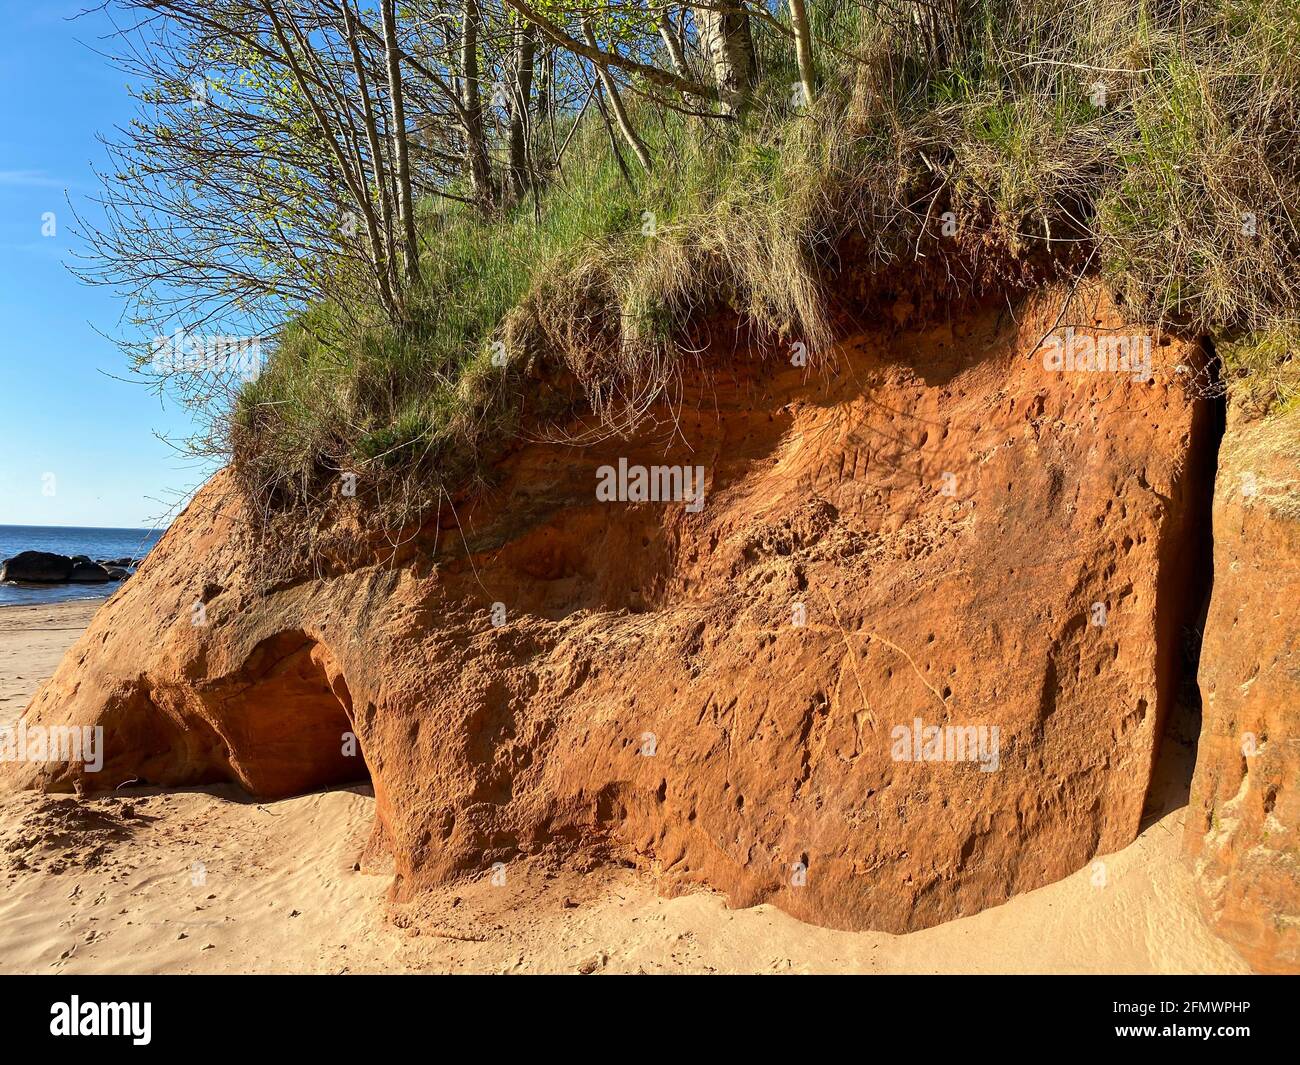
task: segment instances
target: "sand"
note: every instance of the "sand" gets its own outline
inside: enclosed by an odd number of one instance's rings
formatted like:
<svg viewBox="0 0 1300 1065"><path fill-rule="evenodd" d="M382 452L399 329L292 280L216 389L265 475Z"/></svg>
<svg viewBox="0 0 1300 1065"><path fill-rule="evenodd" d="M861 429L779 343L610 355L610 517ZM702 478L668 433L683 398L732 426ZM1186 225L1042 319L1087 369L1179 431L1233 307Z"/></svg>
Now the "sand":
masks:
<svg viewBox="0 0 1300 1065"><path fill-rule="evenodd" d="M0 606L0 727L12 724L21 713L41 682L51 675L65 652L87 626L91 617L103 603L103 599L62 602L46 606Z"/></svg>
<svg viewBox="0 0 1300 1065"><path fill-rule="evenodd" d="M843 932L803 924L769 905L731 911L721 896L706 892L671 899L660 897L653 875L626 869L559 871L519 861L508 867L504 885L485 878L430 893L413 906L392 909L386 901L389 878L383 870L360 869L359 856L372 819L373 799L367 788L342 789L260 804L227 786L169 792L135 789L89 800L26 793L0 796L0 973L217 973L482 972L655 973L1246 973L1247 965L1207 929L1193 902L1189 870L1179 853L1184 807L1156 811L1136 842L1071 876L992 909L907 936ZM0 725L11 724L100 603L69 603L52 606L0 608Z"/></svg>

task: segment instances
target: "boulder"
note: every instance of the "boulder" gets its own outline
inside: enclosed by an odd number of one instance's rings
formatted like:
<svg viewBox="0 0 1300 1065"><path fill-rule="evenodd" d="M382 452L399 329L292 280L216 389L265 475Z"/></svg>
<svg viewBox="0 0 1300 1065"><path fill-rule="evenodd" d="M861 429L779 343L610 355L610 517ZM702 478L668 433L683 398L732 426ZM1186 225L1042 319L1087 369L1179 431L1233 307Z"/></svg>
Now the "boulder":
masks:
<svg viewBox="0 0 1300 1065"><path fill-rule="evenodd" d="M1222 445L1214 501L1214 590L1205 627L1199 676L1205 705L1185 837L1185 847L1193 861L1200 904L1211 925L1259 972L1300 973L1300 410L1254 422L1233 407Z"/></svg>
<svg viewBox="0 0 1300 1065"><path fill-rule="evenodd" d="M74 565L73 560L67 556L41 551L24 551L4 562L0 569L0 581L9 581L43 583L55 583L67 581L72 573Z"/></svg>
<svg viewBox="0 0 1300 1065"><path fill-rule="evenodd" d="M103 583L113 580L109 570L99 564L87 561L75 564L68 578L71 583Z"/></svg>
<svg viewBox="0 0 1300 1065"><path fill-rule="evenodd" d="M902 933L981 910L1069 874L1136 838L1159 740L1175 694L1186 600L1203 598L1197 509L1211 490L1212 405L1187 383L1206 362L1199 345L1166 337L1153 348L1153 373L1053 372L1036 346L1051 328L1133 332L1098 295L1075 301L1065 321L1059 290L1010 314L1001 306L909 332L886 327L845 339L816 372L723 349L709 357L725 364L683 369L671 404L652 407L634 432L595 440L583 420L517 444L485 474L493 490L463 495L398 538L358 536L365 500L347 501L312 534L322 549L317 563L267 577L271 556L299 559L282 526L263 527L227 471L205 485L122 592L109 600L25 712L29 725L103 724L105 759L101 773L58 762L0 765L8 784L62 790L233 781L257 796L283 796L369 775L377 798L373 849L392 855L395 898L531 854L585 868L604 860L652 869L666 892L709 884L740 906L769 901L805 921ZM649 501L629 485L652 467L702 469L703 505Z"/></svg>
<svg viewBox="0 0 1300 1065"><path fill-rule="evenodd" d="M130 571L116 566L108 567L109 578L114 581L121 581L125 580L131 576Z"/></svg>

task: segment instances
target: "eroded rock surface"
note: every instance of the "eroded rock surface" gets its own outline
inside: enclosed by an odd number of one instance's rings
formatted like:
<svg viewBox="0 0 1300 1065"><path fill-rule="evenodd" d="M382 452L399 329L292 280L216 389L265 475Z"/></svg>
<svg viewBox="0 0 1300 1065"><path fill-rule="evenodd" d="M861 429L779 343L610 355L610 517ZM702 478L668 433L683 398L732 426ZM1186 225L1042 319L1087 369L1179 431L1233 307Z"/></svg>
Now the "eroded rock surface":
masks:
<svg viewBox="0 0 1300 1065"><path fill-rule="evenodd" d="M1184 385L1203 358L1196 345L1158 341L1150 380L1113 372L1049 373L1035 347L1051 328L1119 329L1113 310L1078 302L1060 323L1058 292L1034 309L996 310L914 333L863 333L840 346L832 366L807 371L759 358L682 380L679 406L653 411L631 439L527 444L500 463L493 492L374 552L371 563L258 591L249 579L248 515L223 474L206 487L96 620L28 710L29 724L98 723L106 727L106 763L91 789L131 779L171 785L231 778L261 796L283 795L362 774L339 740L353 728L377 795L378 837L394 854L397 896L525 854L548 852L565 861L628 860L656 872L666 890L707 882L741 905L767 900L816 923L902 932L970 913L1065 875L1135 838L1171 693L1192 568L1195 498L1207 478L1208 405ZM622 459L633 465L703 465L708 493L699 514L678 503L597 502L597 469ZM898 760L900 726L998 728L996 770L977 761ZM66 788L80 769L56 765L9 769L20 785Z"/></svg>
<svg viewBox="0 0 1300 1065"><path fill-rule="evenodd" d="M1234 412L1222 444L1214 502L1214 590L1202 645L1200 679L1204 700L1203 723L1185 839L1186 848L1194 861L1201 907L1214 928L1234 945L1257 972L1300 972L1300 409L1282 417L1251 423Z"/></svg>

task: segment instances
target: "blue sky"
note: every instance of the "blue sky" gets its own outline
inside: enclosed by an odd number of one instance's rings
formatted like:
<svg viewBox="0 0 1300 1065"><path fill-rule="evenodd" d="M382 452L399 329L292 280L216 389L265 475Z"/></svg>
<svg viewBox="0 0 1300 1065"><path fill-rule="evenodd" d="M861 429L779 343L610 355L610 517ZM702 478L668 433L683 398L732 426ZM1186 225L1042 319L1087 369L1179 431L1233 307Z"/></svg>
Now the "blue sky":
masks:
<svg viewBox="0 0 1300 1065"><path fill-rule="evenodd" d="M211 472L155 436L184 437L191 427L186 412L130 378L124 353L95 329L116 336L124 304L108 289L83 286L63 265L76 246L67 198L85 211L96 188L91 165L104 165L105 153L95 136L127 122L133 113L124 75L92 50L110 25L100 12L68 22L86 3L0 1L0 279L0 524L151 527ZM56 234L42 236L44 213L54 211Z"/></svg>

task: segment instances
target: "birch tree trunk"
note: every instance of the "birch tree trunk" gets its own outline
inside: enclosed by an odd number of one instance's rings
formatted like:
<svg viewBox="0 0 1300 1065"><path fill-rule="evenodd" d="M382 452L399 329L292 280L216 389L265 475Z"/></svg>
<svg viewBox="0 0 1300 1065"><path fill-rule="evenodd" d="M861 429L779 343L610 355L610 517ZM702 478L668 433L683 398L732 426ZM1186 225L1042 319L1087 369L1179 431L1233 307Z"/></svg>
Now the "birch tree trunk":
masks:
<svg viewBox="0 0 1300 1065"><path fill-rule="evenodd" d="M792 28L794 33L797 58L805 105L814 102L816 90L810 25L805 0L788 0Z"/></svg>
<svg viewBox="0 0 1300 1065"><path fill-rule="evenodd" d="M716 7L698 7L694 9L702 47L709 61L723 112L735 116L743 114L750 104L756 75L754 49L748 14L743 5L743 0L719 0Z"/></svg>
<svg viewBox="0 0 1300 1065"><path fill-rule="evenodd" d="M628 116L616 83L604 65L598 62L593 61L596 72L609 99L610 107L621 132L647 174L652 171L652 162L648 151L636 132ZM587 17L584 14L580 19L581 27L588 46L595 51L599 47Z"/></svg>
<svg viewBox="0 0 1300 1065"><path fill-rule="evenodd" d="M465 143L466 168L474 196L484 208L490 209L495 201L490 162L485 143L478 48L480 14L476 0L464 0L460 56L461 78L461 97Z"/></svg>
<svg viewBox="0 0 1300 1065"><path fill-rule="evenodd" d="M674 27L669 16L667 7L659 9L657 16L657 26L673 67L677 74L685 79L691 76Z"/></svg>
<svg viewBox="0 0 1300 1065"><path fill-rule="evenodd" d="M510 110L509 164L511 190L515 199L522 199L530 187L531 175L529 164L528 139L530 123L530 108L536 46L536 28L530 23L524 22L521 28L514 69Z"/></svg>
<svg viewBox="0 0 1300 1065"><path fill-rule="evenodd" d="M287 34L285 26L269 0L262 0L262 8L268 17L272 31L279 44L298 91L306 101L321 134L339 168L339 173L363 218L369 243L373 276L381 304L392 319L399 319L403 313L400 292L391 287L387 265L387 248L367 187L366 176L359 166L359 155L354 152L350 155L340 143L341 130L337 134L335 125L325 107L317 97L314 85ZM296 32L296 26L291 22L288 29Z"/></svg>
<svg viewBox="0 0 1300 1065"><path fill-rule="evenodd" d="M390 285L395 292L400 289L394 250L393 204L390 191L391 187L385 164L386 154L383 149L374 107L371 102L370 90L360 47L359 25L348 0L343 0L341 6L344 16L344 27L362 104L362 117L374 178L379 198L380 222L383 231L386 262Z"/></svg>
<svg viewBox="0 0 1300 1065"><path fill-rule="evenodd" d="M417 236L409 161L408 140L405 119L400 54L397 39L395 9L395 0L381 0L381 4L391 112L391 135L394 156L398 206L398 219L403 238L403 262L407 282L418 281L420 274Z"/></svg>

